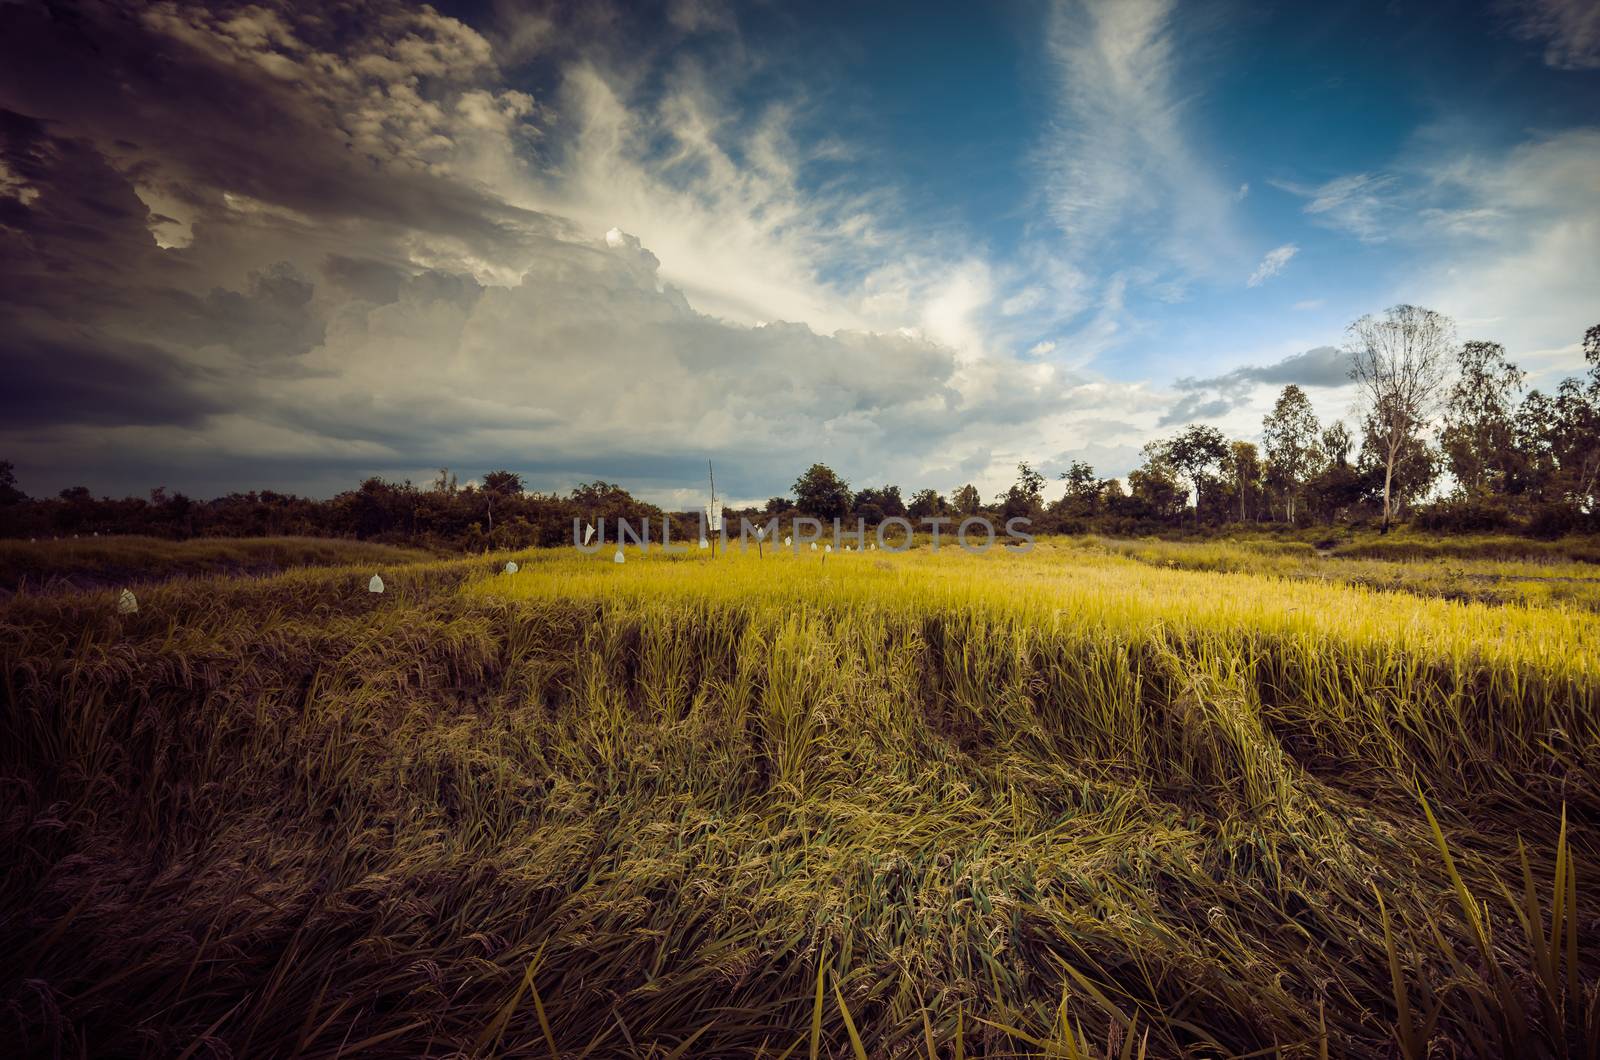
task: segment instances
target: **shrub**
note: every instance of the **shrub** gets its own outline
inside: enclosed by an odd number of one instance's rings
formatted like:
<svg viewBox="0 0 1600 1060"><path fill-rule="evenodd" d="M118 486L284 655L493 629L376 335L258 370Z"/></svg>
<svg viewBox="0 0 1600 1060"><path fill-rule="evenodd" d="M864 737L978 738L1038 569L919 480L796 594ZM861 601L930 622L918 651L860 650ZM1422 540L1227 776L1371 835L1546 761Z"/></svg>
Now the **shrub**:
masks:
<svg viewBox="0 0 1600 1060"><path fill-rule="evenodd" d="M1600 520L1596 519L1593 513L1585 513L1575 505L1568 503L1548 503L1536 505L1531 511L1525 530L1529 536L1549 540L1569 535L1590 532L1600 532Z"/></svg>
<svg viewBox="0 0 1600 1060"><path fill-rule="evenodd" d="M1510 513L1504 508L1494 503L1474 498L1451 498L1419 509L1412 523L1418 529L1435 532L1458 533L1484 532L1504 529L1512 524Z"/></svg>

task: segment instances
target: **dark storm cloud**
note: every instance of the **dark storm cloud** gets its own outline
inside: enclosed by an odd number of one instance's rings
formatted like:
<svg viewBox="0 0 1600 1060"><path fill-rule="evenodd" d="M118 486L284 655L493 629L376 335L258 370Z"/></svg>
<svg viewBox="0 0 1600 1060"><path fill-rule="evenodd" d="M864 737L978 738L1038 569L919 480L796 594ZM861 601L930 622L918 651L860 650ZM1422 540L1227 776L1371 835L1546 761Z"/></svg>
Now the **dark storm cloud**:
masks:
<svg viewBox="0 0 1600 1060"><path fill-rule="evenodd" d="M1166 426L1219 417L1246 403L1255 387L1263 385L1282 386L1293 384L1305 387L1339 387L1349 382L1350 354L1334 346L1320 346L1290 356L1267 366L1243 366L1221 375L1207 378L1184 377L1175 381L1174 388L1187 392L1160 418L1159 425Z"/></svg>
<svg viewBox="0 0 1600 1060"><path fill-rule="evenodd" d="M327 306L318 303L317 283L367 302L392 301L409 275L397 245L418 230L445 234L466 253L492 258L549 238L564 226L540 214L518 210L464 182L442 179L397 151L365 150L295 77L218 53L187 26L228 16L258 19L269 37L276 31L264 9L88 4L72 9L5 5L0 14L0 299L7 326L0 343L8 374L3 409L12 428L170 424L192 426L217 412L253 410L262 401L249 376L301 372L296 361L325 339ZM298 24L322 35L290 48L304 58L356 34L357 20L334 11ZM250 261L263 249L304 254L306 270L284 260ZM176 249L162 250L152 232L192 230ZM316 250L348 242L369 252L359 257ZM423 282L458 289L463 280L447 277ZM404 112L390 111L379 122L403 120Z"/></svg>
<svg viewBox="0 0 1600 1060"><path fill-rule="evenodd" d="M56 334L41 334L28 330L13 330L0 340L7 384L0 391L0 419L12 427L31 428L70 425L117 426L189 426L222 408L199 388L195 370L165 351L150 345L120 340L91 331L67 327Z"/></svg>
<svg viewBox="0 0 1600 1060"><path fill-rule="evenodd" d="M604 476L664 492L700 483L703 454L718 452L719 487L762 497L817 458L882 481L962 430L1003 428L1101 401L1033 373L992 372L969 399L959 388L956 353L914 333L819 332L799 322L747 327L700 313L660 275L658 259L627 233L581 233L565 220L511 204L489 188L516 193L545 112L526 94L501 86L485 39L429 8L365 1L330 9L293 4L90 3L71 9L0 7L0 307L9 326L0 344L9 371L0 446L28 475L114 492L162 483L199 492L216 484L324 489L376 472L402 477L445 463L470 476L497 465L528 471L552 484ZM988 451L963 463L981 473Z"/></svg>
<svg viewBox="0 0 1600 1060"><path fill-rule="evenodd" d="M157 159L173 194L202 209L214 208L212 189L222 188L323 221L357 218L391 228L434 231L504 251L533 236L554 234L560 226L544 215L515 208L465 182L442 179L379 134L361 143L327 101L293 78L293 65L253 64L207 46L197 26L264 11L251 5L216 4L210 8L142 5L125 8L90 3L70 18L51 9L7 6L0 46L0 101L13 110L67 126L119 157L130 176L147 175ZM325 56L333 63L361 29L383 21L382 7L355 5L293 24L297 35L317 34L284 51L292 56ZM397 123L425 120L424 105L391 98L375 121ZM350 71L329 73L333 85Z"/></svg>
<svg viewBox="0 0 1600 1060"><path fill-rule="evenodd" d="M393 303L399 296L400 287L409 274L405 269L380 261L331 254L324 261L322 271L332 284L359 299L379 305Z"/></svg>

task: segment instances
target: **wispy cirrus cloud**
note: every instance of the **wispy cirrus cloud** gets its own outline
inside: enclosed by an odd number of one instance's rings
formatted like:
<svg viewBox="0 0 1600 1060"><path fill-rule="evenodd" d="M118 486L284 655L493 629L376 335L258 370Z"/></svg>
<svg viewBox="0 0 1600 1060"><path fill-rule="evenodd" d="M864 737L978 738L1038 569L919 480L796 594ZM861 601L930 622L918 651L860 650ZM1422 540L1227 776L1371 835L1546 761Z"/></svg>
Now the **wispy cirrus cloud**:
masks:
<svg viewBox="0 0 1600 1060"><path fill-rule="evenodd" d="M1425 169L1426 186L1440 206L1419 212L1416 238L1434 249L1412 280L1413 298L1456 317L1464 332L1504 343L1515 357L1547 354L1549 377L1532 381L1544 387L1583 366L1578 344L1585 328L1597 322L1595 291L1600 290L1600 261L1593 252L1595 235L1600 232L1600 127L1588 127L1535 137L1500 155L1465 154L1436 161Z"/></svg>
<svg viewBox="0 0 1600 1060"><path fill-rule="evenodd" d="M1174 0L1063 0L1050 9L1046 51L1053 68L1057 110L1039 158L1043 197L1050 216L1064 237L1068 253L1081 260L1117 241L1154 246L1146 267L1206 274L1237 249L1231 209L1247 190L1217 179L1191 142L1185 123L1187 95L1178 85L1181 49Z"/></svg>
<svg viewBox="0 0 1600 1060"><path fill-rule="evenodd" d="M1512 31L1519 37L1544 43L1544 63L1557 69L1580 70L1600 68L1600 6L1589 0L1512 0L1501 5L1510 20Z"/></svg>
<svg viewBox="0 0 1600 1060"><path fill-rule="evenodd" d="M1390 206L1389 197L1396 188L1398 178L1388 174L1356 173L1338 177L1317 185L1306 185L1290 181L1276 180L1271 182L1277 187L1305 199L1302 211L1316 223L1353 235L1364 242L1373 243L1381 242L1388 238L1387 217Z"/></svg>
<svg viewBox="0 0 1600 1060"><path fill-rule="evenodd" d="M1256 287L1281 272L1298 252L1298 245L1291 243L1280 246L1269 251L1246 281L1248 287Z"/></svg>

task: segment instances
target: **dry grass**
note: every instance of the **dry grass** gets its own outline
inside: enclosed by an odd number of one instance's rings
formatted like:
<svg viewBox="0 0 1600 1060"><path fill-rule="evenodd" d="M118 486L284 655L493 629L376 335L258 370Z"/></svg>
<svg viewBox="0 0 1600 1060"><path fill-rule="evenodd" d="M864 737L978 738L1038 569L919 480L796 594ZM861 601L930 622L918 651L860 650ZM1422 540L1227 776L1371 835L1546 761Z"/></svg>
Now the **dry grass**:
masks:
<svg viewBox="0 0 1600 1060"><path fill-rule="evenodd" d="M1600 567L1582 557L1590 553L1575 545L1564 551L1526 540L1485 538L1470 542L1428 542L1431 547L1403 538L1388 542L1381 538L1320 551L1308 542L1288 540L1224 539L1195 542L1090 538L1074 539L1073 544L1091 553L1120 555L1154 566L1204 571L1259 573L1296 581L1330 582L1442 599L1505 605L1522 605L1600 613Z"/></svg>
<svg viewBox="0 0 1600 1060"><path fill-rule="evenodd" d="M516 576L489 573L506 558L385 568L386 595L365 594L366 567L153 586L137 615L117 617L111 592L14 598L0 613L5 670L0 996L23 1053L47 1055L1076 1056L1597 1056L1595 822L1600 806L1600 618L1532 607L1496 608L1255 575L1182 571L1046 544L1030 555L630 556L626 564L564 552L522 555Z"/></svg>

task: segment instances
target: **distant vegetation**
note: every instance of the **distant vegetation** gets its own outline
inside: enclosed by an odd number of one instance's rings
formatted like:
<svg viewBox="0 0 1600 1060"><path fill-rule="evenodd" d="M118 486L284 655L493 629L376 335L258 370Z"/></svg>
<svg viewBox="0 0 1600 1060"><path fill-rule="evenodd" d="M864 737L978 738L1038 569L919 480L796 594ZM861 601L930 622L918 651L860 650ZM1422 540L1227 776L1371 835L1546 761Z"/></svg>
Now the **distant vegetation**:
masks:
<svg viewBox="0 0 1600 1060"><path fill-rule="evenodd" d="M1015 484L987 502L970 483L944 494L930 487L905 495L898 485L853 487L826 465L816 463L799 476L789 496L773 496L761 509L728 509L730 519L808 516L876 525L885 519L977 516L1030 517L1035 531L1114 534L1209 534L1240 529L1374 526L1385 531L1396 520L1428 533L1514 532L1543 538L1600 533L1600 324L1583 337L1588 374L1564 381L1554 395L1521 391L1524 375L1495 343L1474 340L1455 347L1450 321L1422 308L1402 306L1352 324L1350 349L1361 400L1361 428L1354 437L1338 419L1324 426L1300 386L1286 385L1263 424L1262 443L1229 439L1213 427L1195 424L1145 446L1143 463L1122 478L1101 478L1090 464L1074 461L1058 475L1060 494L1031 463L1022 463ZM372 478L326 501L260 490L201 502L157 488L148 498L96 498L84 487L68 488L54 498L30 499L20 493L11 464L0 462L0 537L142 534L160 537L315 535L464 551L556 545L571 540L573 518L661 519L662 510L634 498L620 485L597 480L563 495L525 491L519 474L500 469L465 487L446 469L428 486ZM683 541L699 534L695 516L674 515L674 535Z"/></svg>

